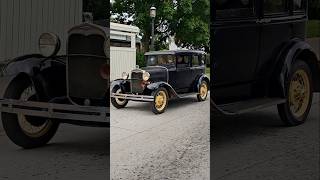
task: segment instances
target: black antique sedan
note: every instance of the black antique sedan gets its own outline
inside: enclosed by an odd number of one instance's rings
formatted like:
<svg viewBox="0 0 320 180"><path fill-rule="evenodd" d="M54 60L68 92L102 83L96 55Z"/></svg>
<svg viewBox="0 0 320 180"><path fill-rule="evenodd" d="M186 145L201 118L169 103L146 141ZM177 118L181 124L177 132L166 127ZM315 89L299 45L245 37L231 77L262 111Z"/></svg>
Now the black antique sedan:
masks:
<svg viewBox="0 0 320 180"><path fill-rule="evenodd" d="M124 108L127 104L129 100L135 101L150 102L152 103L152 111L156 114L160 114L166 111L169 100L173 98L181 98L192 94L197 96L198 101L205 101L208 95L210 80L205 74L205 59L206 55L203 51L180 50L174 51L163 51L149 52L145 54L147 61L147 67L134 69L130 74L124 72L121 79L113 81L111 85L111 101L114 107L119 108Z"/></svg>
<svg viewBox="0 0 320 180"><path fill-rule="evenodd" d="M39 39L39 48L40 54L31 54L13 59L4 67L0 81L0 107L1 117L4 129L9 138L16 144L24 148L35 148L46 144L55 135L60 123L67 123L84 126L105 127L109 127L110 118L109 111L109 70L110 57L109 54L109 27L86 22L82 24L74 26L68 31L67 46L67 50L66 54L59 55L60 45L60 38L56 35L52 33L43 33Z"/></svg>
<svg viewBox="0 0 320 180"><path fill-rule="evenodd" d="M212 46L211 50L212 86L213 94L211 97L211 104L214 110L226 115L236 115L262 108L274 105L278 106L279 115L286 125L292 126L301 124L305 122L309 113L313 97L313 92L320 92L320 64L316 54L312 48L305 40L306 35L307 11L307 0L280 0L274 1L268 0L262 1L252 0L248 1L238 0L216 0L213 6L212 14L211 35L211 42Z"/></svg>

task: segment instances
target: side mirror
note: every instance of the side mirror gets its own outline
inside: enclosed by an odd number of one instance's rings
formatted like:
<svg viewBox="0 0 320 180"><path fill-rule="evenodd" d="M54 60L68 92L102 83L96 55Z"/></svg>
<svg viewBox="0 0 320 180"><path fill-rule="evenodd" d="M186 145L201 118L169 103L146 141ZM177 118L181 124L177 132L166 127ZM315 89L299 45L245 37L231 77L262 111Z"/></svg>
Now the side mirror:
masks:
<svg viewBox="0 0 320 180"><path fill-rule="evenodd" d="M136 65L136 69L139 69L140 68L139 65Z"/></svg>

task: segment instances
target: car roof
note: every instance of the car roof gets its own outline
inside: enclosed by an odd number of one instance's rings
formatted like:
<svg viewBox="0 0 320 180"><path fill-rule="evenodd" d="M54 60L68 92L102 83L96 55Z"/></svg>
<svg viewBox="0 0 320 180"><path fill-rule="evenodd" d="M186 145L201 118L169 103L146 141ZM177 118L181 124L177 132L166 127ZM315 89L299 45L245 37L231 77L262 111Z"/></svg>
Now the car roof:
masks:
<svg viewBox="0 0 320 180"><path fill-rule="evenodd" d="M205 54L205 52L204 51L192 50L165 50L161 51L151 51L144 54L147 55L163 55L167 54L171 55L182 54Z"/></svg>

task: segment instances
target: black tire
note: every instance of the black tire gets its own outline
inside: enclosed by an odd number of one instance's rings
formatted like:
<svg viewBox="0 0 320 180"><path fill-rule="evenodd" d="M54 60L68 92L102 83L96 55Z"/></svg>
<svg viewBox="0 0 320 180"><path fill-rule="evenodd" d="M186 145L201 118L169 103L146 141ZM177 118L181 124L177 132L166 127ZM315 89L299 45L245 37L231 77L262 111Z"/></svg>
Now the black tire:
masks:
<svg viewBox="0 0 320 180"><path fill-rule="evenodd" d="M120 99L114 98L112 96L111 101L112 104L115 108L120 109L125 108L127 106L128 102L129 101L124 99ZM121 92L122 92L120 86L116 86L112 89L112 93Z"/></svg>
<svg viewBox="0 0 320 180"><path fill-rule="evenodd" d="M40 147L46 145L52 138L55 134L59 126L59 122L51 120L45 118L33 117L29 117L21 115L14 114L6 113L1 113L2 119L3 127L7 135L11 140L14 143L19 146L27 149L32 148ZM20 99L22 94L28 87L32 87L32 83L28 80L24 79L19 79L12 82L12 83L7 90L4 97L10 99ZM20 118L23 117L25 122L28 123L34 127L39 127L40 129L38 133L32 134L28 134L18 121L22 119ZM44 126L42 130L41 131L41 126Z"/></svg>
<svg viewBox="0 0 320 180"><path fill-rule="evenodd" d="M286 103L278 105L278 111L279 115L284 123L288 126L296 126L302 124L306 121L311 108L313 96L313 87L312 74L310 68L304 61L298 60L293 64L293 65L290 73L286 80L286 99L287 99ZM292 95L290 95L290 88L292 88L292 85L291 85L294 80L295 76L298 72L304 74L305 72L305 77L307 77L308 89L306 92L310 92L308 94L304 96L305 101L302 101L306 103L302 103L304 104L300 106L300 112L296 110L294 113L291 109L292 106L290 102L290 97L292 97Z"/></svg>
<svg viewBox="0 0 320 180"><path fill-rule="evenodd" d="M202 81L199 87L199 91L197 95L197 98L199 102L205 101L206 100L208 96L208 92L209 88L208 87L208 83L206 81ZM201 92L201 88L202 86L206 86L206 91L205 95L203 94L202 96Z"/></svg>
<svg viewBox="0 0 320 180"><path fill-rule="evenodd" d="M154 96L154 100L152 104L152 112L155 114L161 114L165 112L168 106L169 97L167 89L160 87L162 88L160 88L156 90L152 93L152 96ZM157 97L160 93L162 97L163 96L165 102L164 102L160 108L158 107L157 106Z"/></svg>

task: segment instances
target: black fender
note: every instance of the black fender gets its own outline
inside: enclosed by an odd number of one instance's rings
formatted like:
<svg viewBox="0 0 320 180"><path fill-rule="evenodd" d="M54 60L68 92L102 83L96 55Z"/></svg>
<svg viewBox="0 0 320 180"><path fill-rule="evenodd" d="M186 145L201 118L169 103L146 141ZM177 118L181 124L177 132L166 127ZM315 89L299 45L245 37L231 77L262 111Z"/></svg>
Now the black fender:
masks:
<svg viewBox="0 0 320 180"><path fill-rule="evenodd" d="M15 58L5 65L2 73L3 77L0 78L0 82L1 88L0 92L1 97L3 97L8 87L18 78L22 78L26 80L30 80L34 86L37 93L42 94L46 97L50 97L49 86L50 88L50 83L46 72L50 69L57 66L61 66L65 69L65 62L63 58L59 57L54 57L49 59L42 56L38 54L31 54ZM57 77L60 75L53 72L50 72L52 77L54 76ZM65 75L64 80L60 83L63 83L61 87L65 86ZM56 79L61 80L61 77ZM60 93L63 91L62 89Z"/></svg>
<svg viewBox="0 0 320 180"><path fill-rule="evenodd" d="M296 60L300 60L304 61L308 64L311 69L312 73L314 91L319 93L320 89L320 63L317 56L315 52L310 45L306 42L302 40L298 39L292 39L285 47L281 52L278 57L278 62L276 67L273 72L270 80L271 86L271 92L273 96L277 96L284 97L286 96L286 90L285 88L286 84L286 80L292 68L292 66ZM273 79L278 79L277 84L272 83Z"/></svg>
<svg viewBox="0 0 320 180"><path fill-rule="evenodd" d="M110 87L111 91L114 87L119 86L121 88L122 92L130 92L130 84L128 80L122 79L117 79L113 81L112 80Z"/></svg>
<svg viewBox="0 0 320 180"><path fill-rule="evenodd" d="M206 81L207 84L210 91L210 78L205 74L201 74L197 79L195 82L194 92L195 90L195 92L199 92L200 86L202 81Z"/></svg>
<svg viewBox="0 0 320 180"><path fill-rule="evenodd" d="M166 89L168 91L170 98L172 98L179 97L179 96L172 86L166 82L162 81L159 82L153 83L152 83L147 86L147 89L151 91L151 92L156 90L162 87Z"/></svg>

